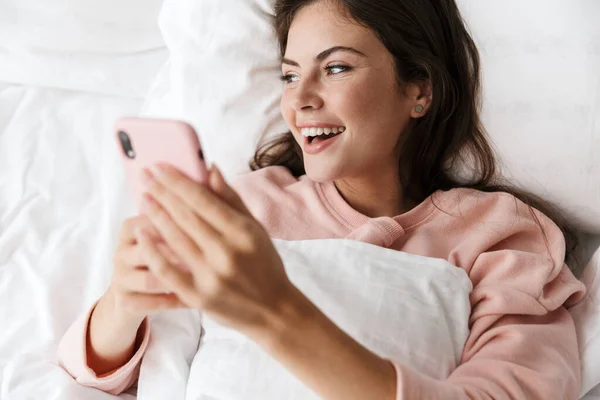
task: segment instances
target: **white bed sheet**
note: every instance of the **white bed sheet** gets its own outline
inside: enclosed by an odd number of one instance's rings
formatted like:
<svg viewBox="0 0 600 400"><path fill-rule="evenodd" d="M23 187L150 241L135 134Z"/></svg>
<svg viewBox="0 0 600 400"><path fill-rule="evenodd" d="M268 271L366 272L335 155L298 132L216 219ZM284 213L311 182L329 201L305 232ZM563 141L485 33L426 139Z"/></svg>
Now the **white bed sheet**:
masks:
<svg viewBox="0 0 600 400"><path fill-rule="evenodd" d="M582 396L581 400L600 400L600 385L594 389L589 392L583 397Z"/></svg>
<svg viewBox="0 0 600 400"><path fill-rule="evenodd" d="M85 310L104 290L110 278L110 262L120 221L133 211L128 199L115 144L111 132L115 119L122 114L136 114L142 105L140 100L80 92L2 84L0 88L0 220L0 338L0 382L4 381L2 369L10 359L20 353L33 352L28 358L40 357L36 369L49 368L54 375L62 375L62 371L53 369L48 358L41 357L40 349L46 349L45 354L52 354L52 348L76 316Z"/></svg>

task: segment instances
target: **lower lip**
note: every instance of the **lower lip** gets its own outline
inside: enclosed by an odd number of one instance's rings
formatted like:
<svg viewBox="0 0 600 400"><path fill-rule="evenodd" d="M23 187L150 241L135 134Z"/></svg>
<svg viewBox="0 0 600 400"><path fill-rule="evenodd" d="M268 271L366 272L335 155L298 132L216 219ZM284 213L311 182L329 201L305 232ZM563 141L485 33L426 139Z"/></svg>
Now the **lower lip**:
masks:
<svg viewBox="0 0 600 400"><path fill-rule="evenodd" d="M303 148L305 153L312 155L317 154L323 151L330 146L340 138L344 134L342 133L330 139L315 144L315 142L309 143L309 137L304 137L304 146Z"/></svg>

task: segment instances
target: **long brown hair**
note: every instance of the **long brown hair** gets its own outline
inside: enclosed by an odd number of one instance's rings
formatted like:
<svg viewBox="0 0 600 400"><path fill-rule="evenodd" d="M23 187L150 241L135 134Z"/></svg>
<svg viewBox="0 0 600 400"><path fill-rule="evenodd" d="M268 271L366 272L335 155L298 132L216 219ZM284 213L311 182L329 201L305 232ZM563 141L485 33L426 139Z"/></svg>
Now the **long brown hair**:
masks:
<svg viewBox="0 0 600 400"><path fill-rule="evenodd" d="M404 142L398 162L401 182L405 195L415 202L421 202L436 191L457 188L470 188L488 192L508 192L527 204L541 230L541 225L532 209L535 208L553 220L563 232L567 245L567 259L571 257L577 245L577 239L555 206L536 196L501 182L498 177L495 153L488 140L480 119L480 60L478 51L454 0L334 0L346 10L351 18L375 32L395 60L397 79L399 83L430 81L432 89L432 104L426 115L415 121ZM290 131L278 137L260 145L250 165L253 170L275 165L284 166L296 177L305 174L302 152ZM289 29L296 14L300 9L319 0L276 0L274 25L282 58L286 50ZM467 153L474 166L474 175L468 183L460 182L450 172L454 163Z"/></svg>

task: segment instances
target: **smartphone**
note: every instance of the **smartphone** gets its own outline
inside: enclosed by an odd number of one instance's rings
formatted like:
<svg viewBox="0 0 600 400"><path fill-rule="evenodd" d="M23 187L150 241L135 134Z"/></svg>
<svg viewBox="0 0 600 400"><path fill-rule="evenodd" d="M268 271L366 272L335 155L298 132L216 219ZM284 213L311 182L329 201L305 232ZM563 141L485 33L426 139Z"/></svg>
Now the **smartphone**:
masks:
<svg viewBox="0 0 600 400"><path fill-rule="evenodd" d="M197 134L191 125L183 121L134 117L124 117L117 121L115 127L115 134L118 146L125 166L126 176L132 196L140 214L145 214L142 199L145 189L142 179L143 169L157 164L169 164L176 168L191 179L202 184L207 184L208 173L199 139Z"/></svg>

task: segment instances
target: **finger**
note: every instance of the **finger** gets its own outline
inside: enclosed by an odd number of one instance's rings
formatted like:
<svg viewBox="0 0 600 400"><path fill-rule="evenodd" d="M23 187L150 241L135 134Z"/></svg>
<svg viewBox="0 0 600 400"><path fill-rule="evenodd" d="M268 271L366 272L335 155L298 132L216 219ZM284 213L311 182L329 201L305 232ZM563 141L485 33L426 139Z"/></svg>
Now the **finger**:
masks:
<svg viewBox="0 0 600 400"><path fill-rule="evenodd" d="M225 235L230 235L235 234L236 228L240 220L246 216L222 199L207 186L198 184L186 177L175 169L168 166L161 165L153 169L154 175L160 182L163 185L183 202L188 205L191 210L216 230ZM154 192L150 193L154 196Z"/></svg>
<svg viewBox="0 0 600 400"><path fill-rule="evenodd" d="M147 184L151 197L144 196L144 206L146 207L148 215L154 225L158 228L157 223L155 219L161 216L161 207L172 219L176 226L180 227L187 236L192 239L195 244L202 248L210 247L216 245L221 233L196 214L194 210L179 197L167 189L161 182L154 181ZM161 230L160 234L165 234ZM177 236L173 239L178 240Z"/></svg>
<svg viewBox="0 0 600 400"><path fill-rule="evenodd" d="M162 237L166 244L180 259L173 264L178 264L182 261L188 265L192 265L204 258L204 250L208 248L207 246L218 246L217 241L219 234L195 216L185 210L181 211L182 207L188 209L176 199L171 199L167 200L163 199L170 209L169 213L150 197L146 197L145 200L149 218ZM170 215L173 214L174 218Z"/></svg>
<svg viewBox="0 0 600 400"><path fill-rule="evenodd" d="M170 264L174 265L178 265L182 263L181 259L165 244L163 243L156 243L157 250L161 253L161 254Z"/></svg>
<svg viewBox="0 0 600 400"><path fill-rule="evenodd" d="M194 285L194 277L189 273L183 271L168 262L158 250L146 232L138 230L140 245L146 256L148 267L161 283L170 291L176 294L187 304L195 304L196 295Z"/></svg>
<svg viewBox="0 0 600 400"><path fill-rule="evenodd" d="M138 311L175 309L190 308L185 304L174 294L152 294L133 292L127 292L123 294L124 298L124 302L131 311Z"/></svg>
<svg viewBox="0 0 600 400"><path fill-rule="evenodd" d="M113 259L113 262L118 269L125 269L123 270L133 269L141 267L145 267L145 262L143 253L138 245L128 245L118 249ZM181 261L171 249L167 245L162 242L158 242L153 239L153 241L161 253L171 263L176 265L181 263Z"/></svg>
<svg viewBox="0 0 600 400"><path fill-rule="evenodd" d="M218 195L238 211L243 214L251 215L249 211L237 193L232 187L228 185L218 167L214 166L214 167L211 171L209 178L209 187Z"/></svg>
<svg viewBox="0 0 600 400"><path fill-rule="evenodd" d="M143 257L138 250L136 245L126 245L128 246L123 246L118 249L115 254L113 260L114 265L117 270L124 270L139 267L144 265Z"/></svg>
<svg viewBox="0 0 600 400"><path fill-rule="evenodd" d="M152 225L149 219L145 216L136 216L126 220L122 223L119 238L119 244L136 244L135 229L138 228L143 228L148 230L151 235L155 237L159 237L158 233Z"/></svg>
<svg viewBox="0 0 600 400"><path fill-rule="evenodd" d="M123 289L128 292L151 294L164 294L169 292L153 273L148 270L136 269L130 269L119 274L117 284Z"/></svg>
<svg viewBox="0 0 600 400"><path fill-rule="evenodd" d="M148 269L145 265L144 249L139 245L134 245L121 250L118 254L118 259L123 267L116 272L117 282L124 290L131 291L149 293L170 293ZM166 244L162 243L153 242L163 257L170 263L174 265L181 265L180 259L170 250Z"/></svg>

